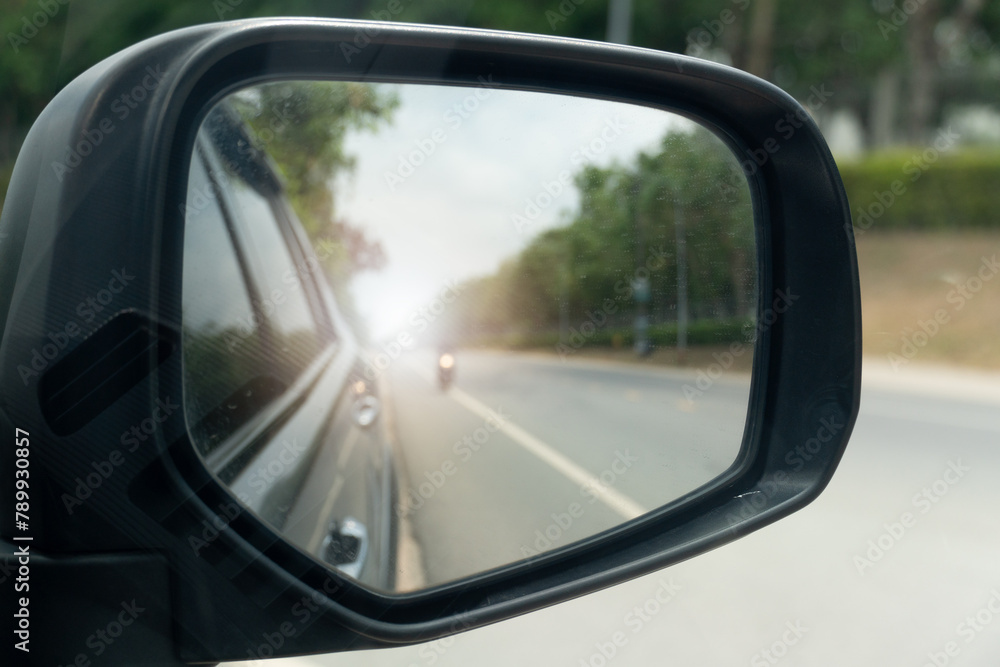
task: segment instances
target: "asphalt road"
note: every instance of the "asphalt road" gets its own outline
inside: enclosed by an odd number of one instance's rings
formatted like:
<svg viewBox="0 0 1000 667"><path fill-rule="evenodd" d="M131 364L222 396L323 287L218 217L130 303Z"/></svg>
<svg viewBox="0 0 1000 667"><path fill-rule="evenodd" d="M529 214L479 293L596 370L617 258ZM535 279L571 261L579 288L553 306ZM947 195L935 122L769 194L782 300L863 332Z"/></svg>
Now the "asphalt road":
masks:
<svg viewBox="0 0 1000 667"><path fill-rule="evenodd" d="M424 563L424 584L433 586L561 547L617 526L678 499L718 477L731 465L739 451L747 412L749 376L736 376L716 382L693 401L685 396L684 385L695 386L696 372L577 360L548 355L462 351L457 354L455 383L445 392L436 385L436 355L419 351L400 358L388 371L392 397L385 409L392 412L404 484L403 504Z"/></svg>
<svg viewBox="0 0 1000 667"><path fill-rule="evenodd" d="M754 534L685 563L570 602L455 637L412 647L280 661L275 665L423 666L428 665L774 665L817 666L836 665L951 665L996 667L1000 652L1000 376L907 368L893 374L866 361L862 410L846 454L828 489L809 507ZM463 365L458 387L475 379L470 365ZM640 484L629 481L632 494L645 503Z"/></svg>

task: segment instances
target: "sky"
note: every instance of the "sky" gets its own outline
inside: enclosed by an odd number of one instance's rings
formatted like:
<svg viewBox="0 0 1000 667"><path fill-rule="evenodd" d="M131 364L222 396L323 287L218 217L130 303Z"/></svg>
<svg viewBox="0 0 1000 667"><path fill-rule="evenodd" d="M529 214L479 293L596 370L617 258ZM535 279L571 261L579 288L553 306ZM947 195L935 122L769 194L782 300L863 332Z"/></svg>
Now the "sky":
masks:
<svg viewBox="0 0 1000 667"><path fill-rule="evenodd" d="M504 259L512 258L541 231L565 223L580 201L569 179L586 164L630 163L640 151L654 153L666 132L694 127L691 121L669 112L640 106L545 93L503 90L484 85L473 87L451 87L414 84L379 85L393 90L400 101L391 123L376 130L351 132L345 140L345 151L356 159L355 170L333 182L338 216L382 243L388 259L384 269L355 276L352 288L356 303L375 337L384 338L405 327L411 315L453 283L494 272Z"/></svg>

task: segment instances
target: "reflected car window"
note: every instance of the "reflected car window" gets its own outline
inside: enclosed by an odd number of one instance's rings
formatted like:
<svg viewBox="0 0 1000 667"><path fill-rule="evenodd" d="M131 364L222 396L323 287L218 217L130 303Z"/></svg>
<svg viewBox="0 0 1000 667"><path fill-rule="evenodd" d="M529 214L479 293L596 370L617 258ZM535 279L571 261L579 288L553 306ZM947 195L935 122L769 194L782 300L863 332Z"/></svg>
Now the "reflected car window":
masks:
<svg viewBox="0 0 1000 667"><path fill-rule="evenodd" d="M265 167L240 154L218 155L215 148L218 141L229 141L224 117L211 119L200 134L198 156L193 160L186 222L183 302L186 410L193 437L202 455L208 455L236 430L289 387L319 353L325 341L306 295L307 283L298 276L295 263L271 200L279 191L270 192L263 186Z"/></svg>
<svg viewBox="0 0 1000 667"><path fill-rule="evenodd" d="M248 254L252 256L259 271L253 274L261 292L261 308L287 362L291 362L298 373L318 351L317 328L304 289L291 283L287 277L295 274L296 266L281 230L277 225L272 204L241 179L233 178L230 193L235 209L234 214L238 218L237 233L245 240Z"/></svg>
<svg viewBox="0 0 1000 667"><path fill-rule="evenodd" d="M209 180L200 151L192 161L189 194L186 212L183 285L183 343L185 386L184 408L196 442L204 455L210 453L237 425L234 419L222 419L219 409L237 388L247 385L265 364L266 351L245 280L245 267L236 251L213 185ZM205 420L212 414L216 419Z"/></svg>

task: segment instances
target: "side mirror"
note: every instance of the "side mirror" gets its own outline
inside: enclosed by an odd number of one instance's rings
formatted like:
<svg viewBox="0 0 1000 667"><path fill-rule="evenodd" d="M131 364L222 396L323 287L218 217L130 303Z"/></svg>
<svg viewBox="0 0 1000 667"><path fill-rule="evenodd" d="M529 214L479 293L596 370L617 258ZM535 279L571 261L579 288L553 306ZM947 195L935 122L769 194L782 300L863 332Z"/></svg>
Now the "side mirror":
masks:
<svg viewBox="0 0 1000 667"><path fill-rule="evenodd" d="M108 651L115 659L208 662L422 642L538 609L690 558L778 520L813 500L828 482L846 446L860 403L860 300L853 236L846 197L828 148L804 108L770 84L728 67L649 50L526 35L379 23L294 19L211 24L170 33L117 54L68 85L37 120L17 161L0 229L0 424L30 435L30 501L44 519L21 526L3 517L4 561L16 566L19 537L29 537L40 583L32 609L46 607L71 575L75 602L60 603L69 627L33 616L32 649L54 664L71 663L99 618L119 613L124 598L150 611ZM108 104L150 82L127 119L112 116ZM4 469L22 465L8 447Z"/></svg>

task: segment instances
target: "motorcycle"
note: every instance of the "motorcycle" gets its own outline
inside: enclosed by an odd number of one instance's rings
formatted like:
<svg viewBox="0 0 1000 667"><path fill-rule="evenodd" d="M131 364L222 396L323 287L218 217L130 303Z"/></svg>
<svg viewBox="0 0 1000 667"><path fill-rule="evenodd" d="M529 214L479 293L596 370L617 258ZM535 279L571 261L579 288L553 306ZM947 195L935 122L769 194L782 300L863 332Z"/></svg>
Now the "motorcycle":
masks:
<svg viewBox="0 0 1000 667"><path fill-rule="evenodd" d="M454 373L455 357L450 353L446 352L439 355L438 362L438 383L441 390L446 391L453 380Z"/></svg>

